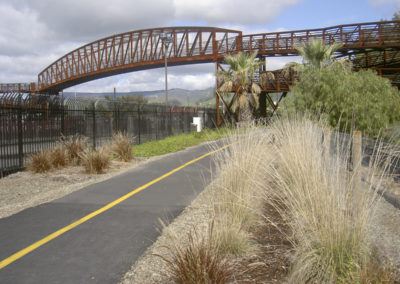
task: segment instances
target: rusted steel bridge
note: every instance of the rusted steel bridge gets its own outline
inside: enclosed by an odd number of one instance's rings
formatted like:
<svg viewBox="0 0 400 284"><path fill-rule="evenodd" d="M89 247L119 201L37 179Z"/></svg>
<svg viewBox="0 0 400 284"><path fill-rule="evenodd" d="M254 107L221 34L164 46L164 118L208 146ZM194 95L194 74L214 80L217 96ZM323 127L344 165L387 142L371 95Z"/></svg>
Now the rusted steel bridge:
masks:
<svg viewBox="0 0 400 284"><path fill-rule="evenodd" d="M221 63L226 54L242 51L257 51L259 57L284 56L297 55L296 47L313 39L320 39L326 44L341 43L342 47L338 50L337 57L347 57L354 62L355 68L374 68L382 75L392 77L400 66L400 21L383 21L377 22L342 25L325 28L293 31L242 35L242 31L208 27L182 27L160 28L134 31L111 36L90 43L70 52L51 64L39 73L37 83L19 84L0 84L0 92L10 90L44 93L57 93L64 89L81 83L108 76L141 70L162 67L165 55L170 66L189 64L213 62ZM164 54L163 42L160 36L163 32L171 35L172 41L166 55ZM277 81L265 91L279 91L283 88L288 88L284 84L278 87L280 81L284 82L278 72Z"/></svg>
<svg viewBox="0 0 400 284"><path fill-rule="evenodd" d="M257 51L259 58L282 56L298 56L297 47L313 39L321 39L325 44L342 43L341 47L336 54L336 58L347 57L353 62L355 68L375 68L380 75L390 78L395 85L400 86L400 21L381 21L375 22L341 25L317 29L278 32L243 35L241 31L210 27L174 27L139 30L115 35L101 39L85 45L70 52L51 64L39 73L37 83L5 84L0 84L0 92L22 92L56 94L66 88L89 81L109 76L135 71L162 67L166 56L170 66L214 62L218 64L222 63L226 54L242 51L249 52ZM283 76L282 70L277 70L273 79L263 86L263 92L287 92L294 80L294 76ZM168 34L172 40L165 55L164 52L162 34ZM219 102L217 97L217 107Z"/></svg>

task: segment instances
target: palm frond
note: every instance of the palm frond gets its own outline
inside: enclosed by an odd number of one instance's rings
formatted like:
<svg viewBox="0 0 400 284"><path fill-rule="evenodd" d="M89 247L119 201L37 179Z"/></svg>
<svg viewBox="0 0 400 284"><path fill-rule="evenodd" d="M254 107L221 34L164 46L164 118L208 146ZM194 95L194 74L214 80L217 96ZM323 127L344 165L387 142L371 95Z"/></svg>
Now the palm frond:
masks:
<svg viewBox="0 0 400 284"><path fill-rule="evenodd" d="M228 93L233 91L233 82L231 81L225 81L219 88L218 90L223 93Z"/></svg>

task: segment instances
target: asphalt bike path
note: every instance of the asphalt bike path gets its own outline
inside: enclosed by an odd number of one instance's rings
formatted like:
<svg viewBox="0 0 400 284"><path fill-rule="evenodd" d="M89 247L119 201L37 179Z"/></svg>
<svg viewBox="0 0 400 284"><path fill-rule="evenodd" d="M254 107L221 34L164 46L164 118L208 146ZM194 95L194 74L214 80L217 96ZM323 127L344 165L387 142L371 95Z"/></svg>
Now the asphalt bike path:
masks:
<svg viewBox="0 0 400 284"><path fill-rule="evenodd" d="M12 216L0 219L0 283L117 283L130 267L156 239L160 233L160 220L173 220L204 188L210 182L213 165L211 158L213 152L208 145L200 145L144 163L133 169L102 182L91 185L57 200L24 210Z"/></svg>

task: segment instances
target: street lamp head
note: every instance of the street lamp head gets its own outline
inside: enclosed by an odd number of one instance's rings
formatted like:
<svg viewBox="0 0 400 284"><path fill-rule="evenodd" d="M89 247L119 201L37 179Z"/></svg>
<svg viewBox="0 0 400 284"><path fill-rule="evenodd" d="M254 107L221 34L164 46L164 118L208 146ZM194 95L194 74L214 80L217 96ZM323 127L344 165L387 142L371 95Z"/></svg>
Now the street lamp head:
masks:
<svg viewBox="0 0 400 284"><path fill-rule="evenodd" d="M172 37L169 33L163 32L161 33L160 34L160 39L166 44L168 44L172 42Z"/></svg>

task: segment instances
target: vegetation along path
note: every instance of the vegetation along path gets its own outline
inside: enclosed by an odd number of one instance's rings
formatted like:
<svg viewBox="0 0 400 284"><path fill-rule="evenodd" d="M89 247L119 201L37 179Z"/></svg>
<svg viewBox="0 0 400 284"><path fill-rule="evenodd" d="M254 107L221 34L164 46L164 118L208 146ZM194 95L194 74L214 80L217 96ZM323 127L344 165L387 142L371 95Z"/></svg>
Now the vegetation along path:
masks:
<svg viewBox="0 0 400 284"><path fill-rule="evenodd" d="M85 190L76 192L57 200L28 209L6 218L0 219L0 283L117 283L131 265L159 235L159 220L170 220L177 216L191 202L210 180L210 170L213 166L210 157L212 153L207 145L203 144L189 149L165 156L107 180L90 186Z"/></svg>

